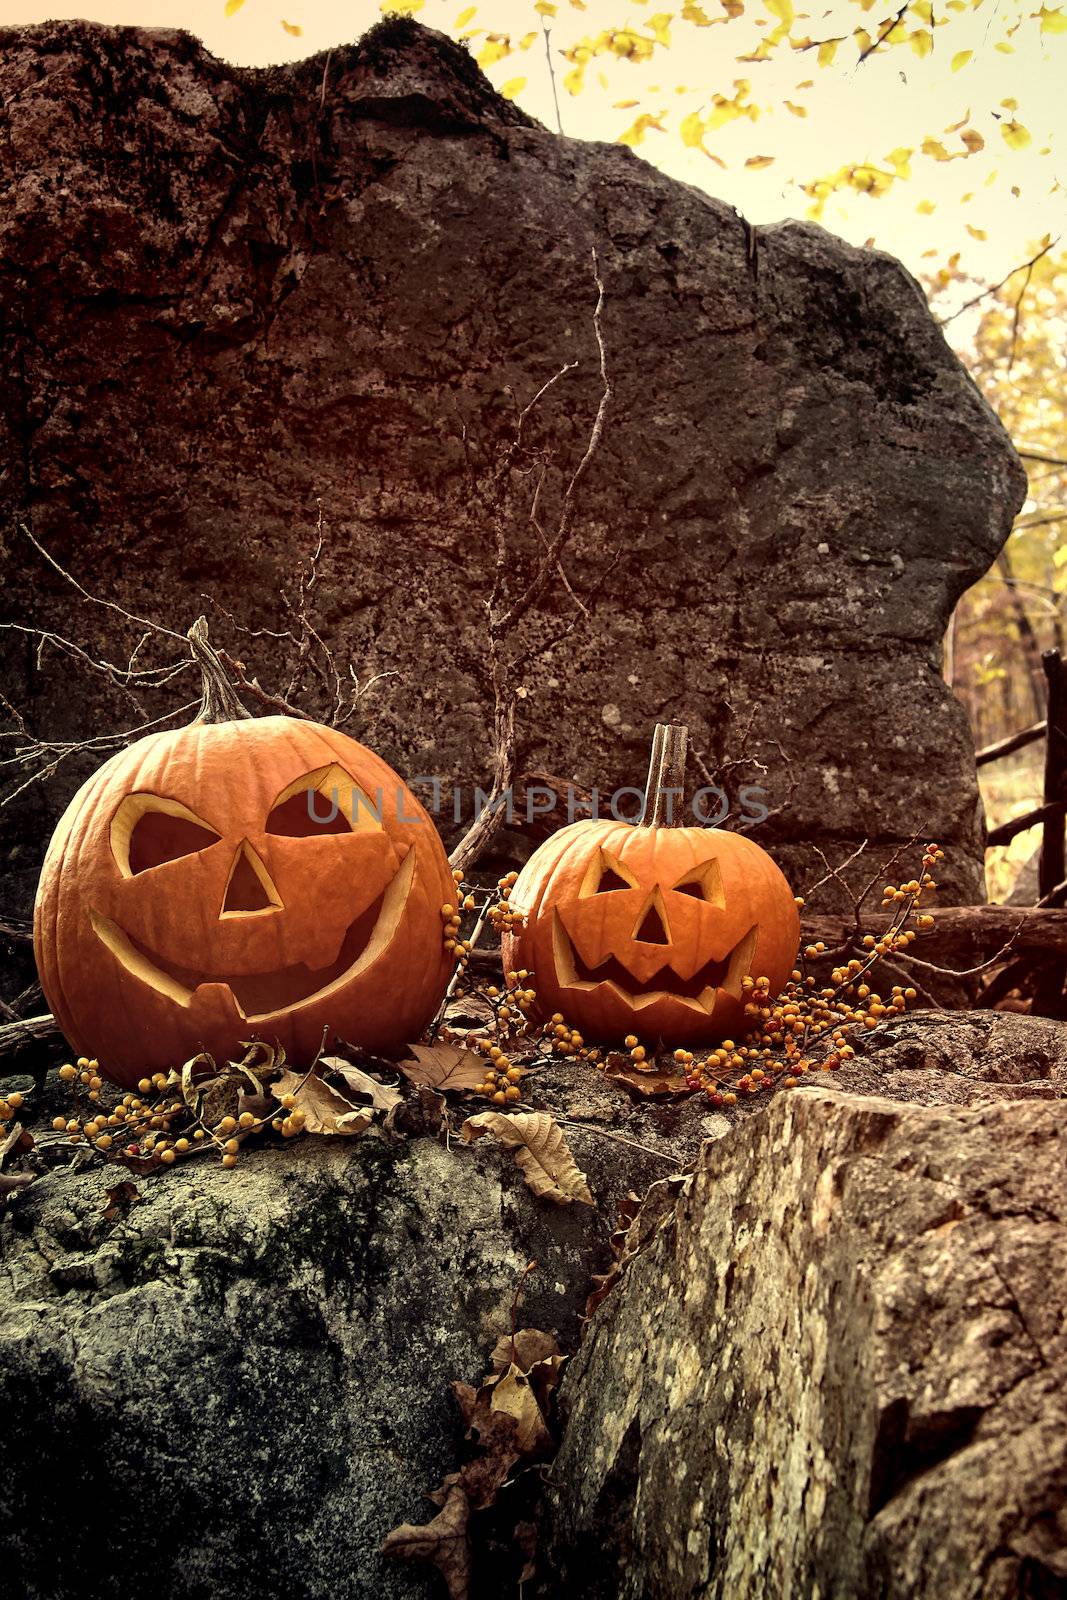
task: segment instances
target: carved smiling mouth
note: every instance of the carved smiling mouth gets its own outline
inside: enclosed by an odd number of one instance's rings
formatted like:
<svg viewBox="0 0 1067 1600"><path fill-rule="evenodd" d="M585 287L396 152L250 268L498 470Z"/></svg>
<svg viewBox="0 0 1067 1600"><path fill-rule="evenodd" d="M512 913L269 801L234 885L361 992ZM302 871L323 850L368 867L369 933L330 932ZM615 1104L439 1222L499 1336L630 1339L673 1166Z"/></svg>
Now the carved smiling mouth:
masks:
<svg viewBox="0 0 1067 1600"><path fill-rule="evenodd" d="M404 911L414 874L415 852L412 848L383 892L349 924L335 961L316 970L300 962L259 974L208 973L170 961L125 932L118 925L93 910L90 914L93 929L123 967L154 989L183 1006L191 1005L197 989L205 985L226 985L240 1014L248 1022L257 1022L279 1012L322 997L366 971L391 942Z"/></svg>
<svg viewBox="0 0 1067 1600"><path fill-rule="evenodd" d="M742 996L741 981L751 971L756 942L756 927L750 929L723 960L708 960L690 979L682 979L667 965L655 975L656 988L641 985L616 957L610 956L596 966L588 966L574 946L557 913L554 922L554 951L556 972L563 986L589 990L607 983L638 1010L665 999L671 999L694 1010L702 1016L712 1016L720 989L739 1001Z"/></svg>

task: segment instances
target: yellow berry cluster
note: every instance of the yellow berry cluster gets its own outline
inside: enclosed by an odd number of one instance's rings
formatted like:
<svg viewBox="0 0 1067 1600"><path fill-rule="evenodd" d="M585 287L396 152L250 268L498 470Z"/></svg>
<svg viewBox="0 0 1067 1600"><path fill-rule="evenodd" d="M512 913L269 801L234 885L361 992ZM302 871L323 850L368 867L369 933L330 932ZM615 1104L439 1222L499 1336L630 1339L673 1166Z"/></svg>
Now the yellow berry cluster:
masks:
<svg viewBox="0 0 1067 1600"><path fill-rule="evenodd" d="M519 1101L523 1097L520 1085L522 1074L519 1068L511 1063L499 1046L492 1045L487 1048L491 1065L487 1068L484 1081L476 1087L475 1092L486 1096L499 1106Z"/></svg>
<svg viewBox="0 0 1067 1600"><path fill-rule="evenodd" d="M0 1124L7 1122L24 1106L25 1100L22 1092L14 1091L4 1097L0 1097Z"/></svg>
<svg viewBox="0 0 1067 1600"><path fill-rule="evenodd" d="M286 1093L280 1099L280 1105L285 1115L275 1116L272 1120L272 1126L287 1138L291 1138L303 1131L306 1121L306 1113L298 1106L296 1094Z"/></svg>
<svg viewBox="0 0 1067 1600"><path fill-rule="evenodd" d="M88 1115L55 1116L51 1127L71 1144L86 1143L108 1159L137 1158L169 1166L185 1156L214 1149L226 1169L236 1166L241 1145L248 1136L269 1127L291 1138L303 1130L307 1116L292 1093L282 1097L277 1108L260 1117L249 1111L223 1115L211 1123L203 1122L185 1101L174 1094L178 1075L158 1073L138 1081L137 1092L126 1093L109 1105L101 1103L102 1080L97 1061L80 1057L76 1066L67 1063L59 1068L58 1077L95 1105Z"/></svg>
<svg viewBox="0 0 1067 1600"><path fill-rule="evenodd" d="M588 1045L579 1031L571 1027L562 1014L556 1011L543 1026L541 1031L545 1042L555 1055L568 1056L595 1062L600 1060L601 1052L592 1046Z"/></svg>
<svg viewBox="0 0 1067 1600"><path fill-rule="evenodd" d="M501 933L522 925L522 916L512 910L509 903L512 890L519 874L512 870L498 881L497 890L499 898L490 908L488 913L490 922L497 932Z"/></svg>
<svg viewBox="0 0 1067 1600"><path fill-rule="evenodd" d="M502 992L498 986L490 984L481 988L480 993L489 1003L492 1009L498 1035L506 1037L517 1031L523 1031L528 1014L536 999L535 991L531 988L510 988ZM517 973L508 973L508 981L517 984L529 976L524 969L521 976Z"/></svg>

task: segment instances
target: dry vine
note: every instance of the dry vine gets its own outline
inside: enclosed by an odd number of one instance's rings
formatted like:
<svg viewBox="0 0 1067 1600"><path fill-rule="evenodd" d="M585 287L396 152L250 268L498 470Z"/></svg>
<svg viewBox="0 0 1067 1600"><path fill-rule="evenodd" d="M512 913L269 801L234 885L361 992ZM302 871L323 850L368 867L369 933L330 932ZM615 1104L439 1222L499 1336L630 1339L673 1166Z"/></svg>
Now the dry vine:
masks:
<svg viewBox="0 0 1067 1600"><path fill-rule="evenodd" d="M576 594L562 566L562 558L572 535L577 504L577 493L602 440L605 420L614 392L609 372L602 323L605 292L595 249L591 256L598 297L593 312L593 328L598 350L602 392L584 452L565 488L554 530L549 534L543 523L541 506L548 461L541 463L528 518L541 543L542 551L534 575L519 595L507 599L507 582L511 559L506 517L502 513L502 495L506 477L523 448L525 424L550 389L576 367L576 363L565 363L520 411L513 441L503 456L489 486L489 498L495 502L495 560L492 589L486 604L486 636L489 680L493 701L492 781L486 803L450 856L452 867L465 872L484 852L502 822L502 805L511 791L515 776L515 725L517 704L526 694L523 671L564 641L579 617L589 615L588 608ZM555 574L576 606L571 622L545 645L526 643L509 652L506 644L522 621L537 604ZM610 565L601 576L599 587L611 569Z"/></svg>

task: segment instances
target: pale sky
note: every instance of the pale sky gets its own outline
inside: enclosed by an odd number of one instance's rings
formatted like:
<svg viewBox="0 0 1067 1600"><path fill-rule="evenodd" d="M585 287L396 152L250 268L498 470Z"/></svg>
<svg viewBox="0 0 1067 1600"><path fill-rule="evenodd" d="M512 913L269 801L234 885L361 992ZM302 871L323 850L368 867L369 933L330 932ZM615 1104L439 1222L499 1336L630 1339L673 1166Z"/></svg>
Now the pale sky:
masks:
<svg viewBox="0 0 1067 1600"><path fill-rule="evenodd" d="M581 138L614 139L643 111L667 113L668 131L650 131L636 152L665 171L737 206L754 223L805 215L812 201L797 186L855 161L869 161L886 170L889 151L912 149L911 178L876 200L847 190L829 200L822 223L857 245L872 237L919 275L960 249L964 267L985 282L995 281L1031 254L1046 233L1067 235L1067 32L1040 34L1027 6L1008 0L982 0L933 33L934 50L922 60L908 45L880 51L859 65L857 45L847 38L831 67L818 68L815 52L788 48L772 61L738 64L735 57L776 26L775 0L747 0L747 14L726 26L696 27L682 18L684 0L590 0L582 12L562 0L550 24L565 133ZM355 39L382 14L377 0L245 0L229 18L220 0L0 0L0 21L11 25L77 15L103 22L187 28L229 63L256 66L293 60ZM487 68L497 87L523 77L516 101L550 127L555 121L540 18L531 0L484 0L464 27L476 57L491 32L510 34L514 44L538 29L532 44ZM653 14L672 41L642 64L612 57L591 61L582 93L574 97L564 92L562 49L605 28L628 26L648 37ZM750 100L769 108L757 121L733 120L707 136L707 144L728 166L724 171L700 150L684 148L677 127L688 111L707 112L712 94L733 98L737 78L750 79ZM836 1L796 15L791 36L821 39L865 26L876 36L897 8ZM449 30L470 7L462 0L422 0L417 20ZM1014 116L1032 136L1026 149L1010 149L1001 130ZM985 149L963 159L960 126L982 137ZM920 152L924 136L934 137L955 159L942 162ZM707 16L723 15L720 0L703 0ZM974 56L954 72L949 62L965 49ZM743 163L754 156L775 158L755 171ZM802 119L784 108L785 99L808 110ZM910 28L921 29L921 12L906 19ZM966 232L966 224L988 236L984 241Z"/></svg>

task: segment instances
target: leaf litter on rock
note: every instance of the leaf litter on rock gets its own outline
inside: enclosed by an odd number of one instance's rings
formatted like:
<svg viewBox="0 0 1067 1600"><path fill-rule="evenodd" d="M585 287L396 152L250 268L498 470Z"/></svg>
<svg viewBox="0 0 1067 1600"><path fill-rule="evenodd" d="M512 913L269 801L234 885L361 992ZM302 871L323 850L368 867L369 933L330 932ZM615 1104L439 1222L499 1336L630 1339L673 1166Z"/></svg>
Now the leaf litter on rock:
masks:
<svg viewBox="0 0 1067 1600"><path fill-rule="evenodd" d="M452 1385L468 1434L479 1453L450 1475L428 1496L442 1511L422 1528L407 1522L388 1534L381 1548L385 1555L435 1564L446 1582L450 1600L468 1600L472 1568L470 1514L489 1510L516 1468L528 1466L551 1455L557 1446L551 1430L553 1394L565 1360L553 1335L538 1329L521 1329L500 1338L492 1354L492 1370L477 1389L460 1381ZM537 1527L524 1521L514 1529L514 1545L523 1559L522 1582L532 1576Z"/></svg>
<svg viewBox="0 0 1067 1600"><path fill-rule="evenodd" d="M410 1045L411 1058L400 1061L399 1069L408 1081L440 1091L471 1092L482 1084L490 1064L484 1056L467 1049L443 1043L428 1046Z"/></svg>
<svg viewBox="0 0 1067 1600"><path fill-rule="evenodd" d="M535 1195L558 1204L580 1203L593 1206L594 1202L584 1175L578 1167L561 1129L549 1112L511 1113L488 1111L467 1119L462 1128L464 1142L472 1142L488 1132L512 1151L528 1186Z"/></svg>

